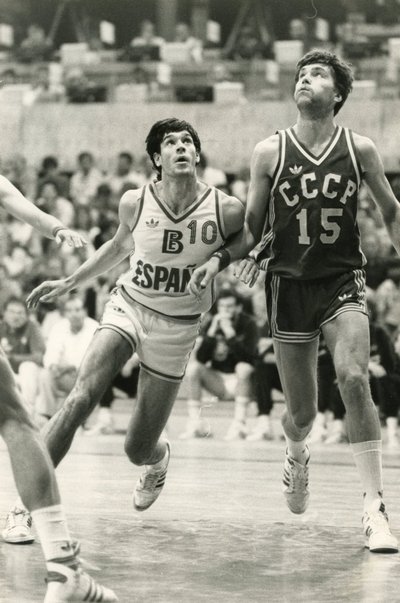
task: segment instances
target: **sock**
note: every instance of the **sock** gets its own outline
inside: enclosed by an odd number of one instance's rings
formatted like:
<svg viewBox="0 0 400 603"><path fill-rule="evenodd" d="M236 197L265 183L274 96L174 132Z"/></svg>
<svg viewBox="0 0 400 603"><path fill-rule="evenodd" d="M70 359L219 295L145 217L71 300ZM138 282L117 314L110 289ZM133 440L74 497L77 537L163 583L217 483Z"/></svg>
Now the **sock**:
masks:
<svg viewBox="0 0 400 603"><path fill-rule="evenodd" d="M189 399L187 402L187 407L189 419L190 420L194 421L199 420L201 411L201 403L199 400Z"/></svg>
<svg viewBox="0 0 400 603"><path fill-rule="evenodd" d="M153 464L145 465L146 469L149 470L155 470L157 471L165 468L168 458L168 449L167 447L164 457L159 461Z"/></svg>
<svg viewBox="0 0 400 603"><path fill-rule="evenodd" d="M247 397L241 396L237 396L235 399L234 418L235 421L242 422L244 423L246 419L247 411L247 407L249 402L249 398Z"/></svg>
<svg viewBox="0 0 400 603"><path fill-rule="evenodd" d="M62 505L55 505L34 510L31 514L34 522L36 531L39 537L46 562L59 563L74 566L77 562L71 543L71 539L68 528L65 513Z"/></svg>
<svg viewBox="0 0 400 603"><path fill-rule="evenodd" d="M285 434L287 445L288 455L297 462L301 464L305 465L309 457L308 449L306 443L306 439L299 441L293 441Z"/></svg>
<svg viewBox="0 0 400 603"><path fill-rule="evenodd" d="M24 511L28 512L25 506L22 501L22 500L18 495L18 497L15 503L14 508L13 510L18 509L20 509Z"/></svg>
<svg viewBox="0 0 400 603"><path fill-rule="evenodd" d="M361 481L364 494L364 511L375 500L381 497L383 489L382 474L382 440L375 440L356 443L351 443L351 446L355 462Z"/></svg>

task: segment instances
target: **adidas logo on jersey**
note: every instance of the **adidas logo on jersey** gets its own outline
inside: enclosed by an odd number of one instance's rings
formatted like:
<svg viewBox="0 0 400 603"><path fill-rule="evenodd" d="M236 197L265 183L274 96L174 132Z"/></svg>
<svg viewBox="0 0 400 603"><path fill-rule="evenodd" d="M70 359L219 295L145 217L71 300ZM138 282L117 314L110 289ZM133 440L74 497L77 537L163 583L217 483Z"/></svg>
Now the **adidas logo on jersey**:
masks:
<svg viewBox="0 0 400 603"><path fill-rule="evenodd" d="M150 218L149 220L146 220L146 225L150 228L154 228L159 224L159 220L155 220L154 218Z"/></svg>
<svg viewBox="0 0 400 603"><path fill-rule="evenodd" d="M340 301L345 301L343 300L347 299L351 297L351 294L348 294L344 293L343 295L339 295L338 297Z"/></svg>
<svg viewBox="0 0 400 603"><path fill-rule="evenodd" d="M299 175L301 172L303 168L303 166L297 166L296 163L293 167L289 167L289 171L294 175Z"/></svg>

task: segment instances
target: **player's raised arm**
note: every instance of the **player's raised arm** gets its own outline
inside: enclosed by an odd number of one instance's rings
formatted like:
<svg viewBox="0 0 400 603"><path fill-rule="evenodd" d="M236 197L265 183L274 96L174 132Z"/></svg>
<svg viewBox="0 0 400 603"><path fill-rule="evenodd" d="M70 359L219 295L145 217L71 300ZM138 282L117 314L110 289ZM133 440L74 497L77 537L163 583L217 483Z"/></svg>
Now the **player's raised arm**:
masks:
<svg viewBox="0 0 400 603"><path fill-rule="evenodd" d="M355 135L355 142L363 172L364 180L372 194L374 200L381 212L383 219L388 231L391 241L397 252L400 256L400 204L395 196L385 175L382 161L374 143L368 138L363 136Z"/></svg>
<svg viewBox="0 0 400 603"><path fill-rule="evenodd" d="M0 205L8 212L20 220L28 223L45 237L50 238L55 238L58 243L65 241L71 246L78 247L84 246L86 242L78 233L66 227L56 218L42 211L32 203L4 176L0 176Z"/></svg>
<svg viewBox="0 0 400 603"><path fill-rule="evenodd" d="M127 191L121 199L119 209L119 216L120 222L116 233L113 238L106 242L71 275L63 279L52 281L46 281L33 290L27 299L28 307L35 307L39 301L48 302L52 301L58 297L67 293L83 283L88 281L100 275L114 267L127 257L133 248L132 230L139 205L138 203L139 195L138 191Z"/></svg>

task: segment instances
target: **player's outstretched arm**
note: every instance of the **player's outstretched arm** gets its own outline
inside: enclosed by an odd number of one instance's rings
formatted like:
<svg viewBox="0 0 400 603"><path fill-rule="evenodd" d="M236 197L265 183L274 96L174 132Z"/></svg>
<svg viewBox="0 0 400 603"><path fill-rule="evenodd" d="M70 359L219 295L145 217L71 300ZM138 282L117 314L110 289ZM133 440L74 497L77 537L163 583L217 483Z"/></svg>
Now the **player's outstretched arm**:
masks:
<svg viewBox="0 0 400 603"><path fill-rule="evenodd" d="M82 284L100 275L114 267L127 257L133 248L133 243L131 231L133 226L138 206L138 191L128 191L121 199L119 210L120 223L116 233L113 238L105 243L71 275L63 279L52 281L46 281L33 290L27 299L28 306L32 308L36 306L39 301L48 302L53 301L58 297L67 293Z"/></svg>
<svg viewBox="0 0 400 603"><path fill-rule="evenodd" d="M71 246L78 247L84 246L86 242L78 233L63 226L61 222L56 218L42 211L22 195L22 194L5 176L0 176L0 205L8 212L17 218L31 225L44 236L48 238L54 238L59 244L65 241Z"/></svg>
<svg viewBox="0 0 400 603"><path fill-rule="evenodd" d="M372 194L374 200L381 212L390 237L391 241L397 252L400 256L400 204L395 196L385 175L383 163L374 143L368 138L355 134L354 139L360 160L365 182Z"/></svg>

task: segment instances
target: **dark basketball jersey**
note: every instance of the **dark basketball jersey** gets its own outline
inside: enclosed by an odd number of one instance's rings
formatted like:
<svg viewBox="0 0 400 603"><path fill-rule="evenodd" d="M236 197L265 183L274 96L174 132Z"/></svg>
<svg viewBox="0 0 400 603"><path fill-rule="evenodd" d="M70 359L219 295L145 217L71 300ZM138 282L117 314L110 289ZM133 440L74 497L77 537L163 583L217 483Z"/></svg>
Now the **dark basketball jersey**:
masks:
<svg viewBox="0 0 400 603"><path fill-rule="evenodd" d="M299 279L313 279L341 273L361 267L367 262L360 248L360 236L356 220L361 171L356 155L351 130L337 126L327 146L318 157L309 152L297 138L292 128L279 132L279 158L271 189L266 232L256 258L264 269L284 277Z"/></svg>

